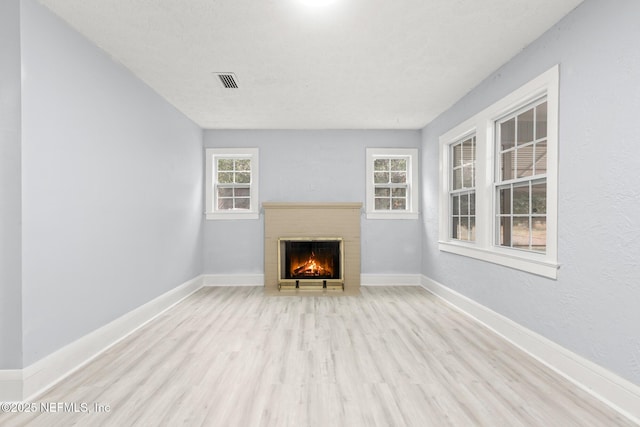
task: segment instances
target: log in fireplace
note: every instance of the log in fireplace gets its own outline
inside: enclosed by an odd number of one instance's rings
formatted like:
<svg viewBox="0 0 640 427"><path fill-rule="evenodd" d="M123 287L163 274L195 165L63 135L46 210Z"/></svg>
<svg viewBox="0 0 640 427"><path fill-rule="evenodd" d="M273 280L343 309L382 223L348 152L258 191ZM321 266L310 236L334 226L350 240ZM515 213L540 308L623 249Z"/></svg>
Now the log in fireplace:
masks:
<svg viewBox="0 0 640 427"><path fill-rule="evenodd" d="M343 266L344 262L343 238L280 238L278 242L278 288L288 287L295 288L344 288Z"/></svg>

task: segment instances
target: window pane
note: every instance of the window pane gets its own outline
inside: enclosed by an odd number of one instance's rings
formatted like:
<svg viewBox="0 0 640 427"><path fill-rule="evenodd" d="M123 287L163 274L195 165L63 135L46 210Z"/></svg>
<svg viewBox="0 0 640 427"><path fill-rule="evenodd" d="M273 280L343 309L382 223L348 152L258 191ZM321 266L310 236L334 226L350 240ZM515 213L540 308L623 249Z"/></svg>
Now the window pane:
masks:
<svg viewBox="0 0 640 427"><path fill-rule="evenodd" d="M395 210L406 210L406 199L404 198L393 198L392 201L392 209Z"/></svg>
<svg viewBox="0 0 640 427"><path fill-rule="evenodd" d="M534 137L534 110L533 108L521 114L517 117L517 141L518 145L533 141Z"/></svg>
<svg viewBox="0 0 640 427"><path fill-rule="evenodd" d="M536 107L536 139L546 138L547 134L547 102L544 102Z"/></svg>
<svg viewBox="0 0 640 427"><path fill-rule="evenodd" d="M499 210L500 214L511 214L511 191L510 187L506 187L508 188L503 188L499 190Z"/></svg>
<svg viewBox="0 0 640 427"><path fill-rule="evenodd" d="M500 217L499 220L499 245L504 246L511 247L511 217Z"/></svg>
<svg viewBox="0 0 640 427"><path fill-rule="evenodd" d="M520 214L529 215L529 188L528 184L525 186L514 186L513 191L513 214Z"/></svg>
<svg viewBox="0 0 640 427"><path fill-rule="evenodd" d="M515 150L511 150L502 154L502 180L509 180L514 178L515 160Z"/></svg>
<svg viewBox="0 0 640 427"><path fill-rule="evenodd" d="M374 162L374 170L377 171L385 171L389 170L389 159L375 159Z"/></svg>
<svg viewBox="0 0 640 427"><path fill-rule="evenodd" d="M469 220L469 240L474 241L475 241L475 217L470 217Z"/></svg>
<svg viewBox="0 0 640 427"><path fill-rule="evenodd" d="M532 245L531 249L537 251L546 252L546 218L532 218Z"/></svg>
<svg viewBox="0 0 640 427"><path fill-rule="evenodd" d="M389 173L387 172L375 172L374 175L374 183L379 184L385 184L389 183Z"/></svg>
<svg viewBox="0 0 640 427"><path fill-rule="evenodd" d="M233 169L233 159L218 159L217 166L218 171L232 171Z"/></svg>
<svg viewBox="0 0 640 427"><path fill-rule="evenodd" d="M250 199L248 198L236 198L235 201L235 208L238 209L249 209L250 207Z"/></svg>
<svg viewBox="0 0 640 427"><path fill-rule="evenodd" d="M459 166L461 166L462 162L462 144L457 144L452 147L453 153L453 165L454 167Z"/></svg>
<svg viewBox="0 0 640 427"><path fill-rule="evenodd" d="M452 170L453 176L453 181L452 185L454 190L463 188L462 187L462 182L463 184L462 177L462 169Z"/></svg>
<svg viewBox="0 0 640 427"><path fill-rule="evenodd" d="M458 239L459 233L459 218L457 217L453 217L452 220L452 238L457 239Z"/></svg>
<svg viewBox="0 0 640 427"><path fill-rule="evenodd" d="M219 172L218 175L218 183L233 183L233 172Z"/></svg>
<svg viewBox="0 0 640 427"><path fill-rule="evenodd" d="M502 123L500 126L500 134L501 150L503 151L508 149L514 147L515 141L515 118L514 118Z"/></svg>
<svg viewBox="0 0 640 427"><path fill-rule="evenodd" d="M462 217L461 219L460 217L459 228L459 239L462 240L468 240L468 218L464 217Z"/></svg>
<svg viewBox="0 0 640 427"><path fill-rule="evenodd" d="M546 141L542 141L537 143L535 149L535 175L542 174L546 174L547 170L547 145Z"/></svg>
<svg viewBox="0 0 640 427"><path fill-rule="evenodd" d="M522 147L517 150L517 177L519 178L533 175L533 167L534 145L527 145L529 146Z"/></svg>
<svg viewBox="0 0 640 427"><path fill-rule="evenodd" d="M238 197L249 197L250 195L250 188L248 187L238 187L240 188L235 188L234 193L235 196Z"/></svg>
<svg viewBox="0 0 640 427"><path fill-rule="evenodd" d="M406 188L396 188L392 189L392 195L395 197L406 197Z"/></svg>
<svg viewBox="0 0 640 427"><path fill-rule="evenodd" d="M375 209L378 210L390 210L390 199L388 198L375 198Z"/></svg>
<svg viewBox="0 0 640 427"><path fill-rule="evenodd" d="M475 148L472 142L472 138L463 143L463 163L466 164L472 163L475 159Z"/></svg>
<svg viewBox="0 0 640 427"><path fill-rule="evenodd" d="M470 215L475 215L475 193L471 193L469 196L469 209Z"/></svg>
<svg viewBox="0 0 640 427"><path fill-rule="evenodd" d="M452 209L453 215L459 215L459 201L460 197L458 195L454 195L452 198Z"/></svg>
<svg viewBox="0 0 640 427"><path fill-rule="evenodd" d="M532 206L532 214L546 214L546 182L541 183L537 183L532 185L532 198L531 202Z"/></svg>
<svg viewBox="0 0 640 427"><path fill-rule="evenodd" d="M512 246L515 247L525 249L529 249L530 230L529 227L529 217L513 217L512 240Z"/></svg>
<svg viewBox="0 0 640 427"><path fill-rule="evenodd" d="M462 168L463 174L463 187L465 188L469 188L473 187L473 168L469 166Z"/></svg>
<svg viewBox="0 0 640 427"><path fill-rule="evenodd" d="M244 184L245 183L250 183L250 180L251 176L249 172L240 172L235 174L235 182Z"/></svg>
<svg viewBox="0 0 640 427"><path fill-rule="evenodd" d="M243 171L250 171L250 159L238 159L236 160L235 161L235 166L236 170Z"/></svg>
<svg viewBox="0 0 640 427"><path fill-rule="evenodd" d="M389 197L390 195L390 188L382 187L378 188L375 188L375 197Z"/></svg>
<svg viewBox="0 0 640 427"><path fill-rule="evenodd" d="M228 210L233 208L233 199L231 198L219 198L218 201L218 209L221 210Z"/></svg>
<svg viewBox="0 0 640 427"><path fill-rule="evenodd" d="M406 183L406 172L392 172L391 175L391 182L394 183Z"/></svg>
<svg viewBox="0 0 640 427"><path fill-rule="evenodd" d="M406 166L406 159L392 159L390 160L391 166L391 170L394 171L406 171L407 167Z"/></svg>
<svg viewBox="0 0 640 427"><path fill-rule="evenodd" d="M233 195L233 188L218 187L218 197L232 197Z"/></svg>
<svg viewBox="0 0 640 427"><path fill-rule="evenodd" d="M460 215L468 215L469 213L469 207L468 196L469 195L465 194L460 196Z"/></svg>

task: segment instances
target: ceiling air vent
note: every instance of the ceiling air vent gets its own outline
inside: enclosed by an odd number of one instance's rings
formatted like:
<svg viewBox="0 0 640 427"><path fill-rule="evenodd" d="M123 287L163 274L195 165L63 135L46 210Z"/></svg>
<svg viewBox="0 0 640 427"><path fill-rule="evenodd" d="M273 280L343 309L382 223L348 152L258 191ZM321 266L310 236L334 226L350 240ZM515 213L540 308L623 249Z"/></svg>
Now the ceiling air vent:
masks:
<svg viewBox="0 0 640 427"><path fill-rule="evenodd" d="M218 77L222 84L224 88L233 89L237 89L238 87L237 81L235 75L232 73L214 73Z"/></svg>

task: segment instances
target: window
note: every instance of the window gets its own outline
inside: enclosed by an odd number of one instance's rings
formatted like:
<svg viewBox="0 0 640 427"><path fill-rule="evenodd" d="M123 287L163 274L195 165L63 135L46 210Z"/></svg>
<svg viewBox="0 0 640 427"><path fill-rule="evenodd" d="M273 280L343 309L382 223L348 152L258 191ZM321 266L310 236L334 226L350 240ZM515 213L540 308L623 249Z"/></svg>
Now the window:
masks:
<svg viewBox="0 0 640 427"><path fill-rule="evenodd" d="M449 180L450 184L449 199L450 201L451 231L450 238L463 241L475 241L475 163L476 159L475 142L475 134L458 142L451 144L450 163L451 176Z"/></svg>
<svg viewBox="0 0 640 427"><path fill-rule="evenodd" d="M372 219L392 218L399 219L418 219L418 176L417 163L418 149L367 149L366 153L367 163L366 167L367 173L367 218Z"/></svg>
<svg viewBox="0 0 640 427"><path fill-rule="evenodd" d="M258 204L258 149L206 149L207 166L206 205L206 219L257 219L259 215Z"/></svg>
<svg viewBox="0 0 640 427"><path fill-rule="evenodd" d="M497 202L496 225L496 244L500 246L540 252L546 252L546 183L547 161L547 106L546 97L496 122L496 143L497 151L496 162L499 166L496 172L496 198Z"/></svg>
<svg viewBox="0 0 640 427"><path fill-rule="evenodd" d="M558 65L549 70L440 137L440 165L442 170L439 201L440 219L440 250L492 262L552 278L557 278L557 231Z"/></svg>

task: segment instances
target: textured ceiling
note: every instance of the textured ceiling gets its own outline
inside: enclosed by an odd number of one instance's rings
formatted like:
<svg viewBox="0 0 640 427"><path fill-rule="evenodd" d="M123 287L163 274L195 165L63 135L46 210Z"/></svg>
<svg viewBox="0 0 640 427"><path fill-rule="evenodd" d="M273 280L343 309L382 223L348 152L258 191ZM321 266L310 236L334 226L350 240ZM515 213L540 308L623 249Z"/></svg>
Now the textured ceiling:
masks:
<svg viewBox="0 0 640 427"><path fill-rule="evenodd" d="M39 0L45 5L121 63L178 109L204 128L221 129L417 129L423 127L579 4L581 0L340 0L324 7L309 7L299 0ZM214 72L233 72L236 77L239 89L224 89Z"/></svg>

